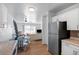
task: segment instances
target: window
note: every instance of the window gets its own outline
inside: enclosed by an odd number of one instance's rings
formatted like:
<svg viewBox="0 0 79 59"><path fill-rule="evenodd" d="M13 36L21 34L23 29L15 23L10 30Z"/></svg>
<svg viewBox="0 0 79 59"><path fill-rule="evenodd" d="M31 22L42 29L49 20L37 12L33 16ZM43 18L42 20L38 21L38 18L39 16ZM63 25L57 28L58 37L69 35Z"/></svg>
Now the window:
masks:
<svg viewBox="0 0 79 59"><path fill-rule="evenodd" d="M25 33L34 34L36 33L36 26L26 25L24 27L24 31Z"/></svg>
<svg viewBox="0 0 79 59"><path fill-rule="evenodd" d="M31 23L27 25L24 25L24 32L26 33L35 34L36 32L36 26L35 26L31 24L36 23L36 15L35 8L31 7L30 6L29 11L27 15L27 22L25 23Z"/></svg>
<svg viewBox="0 0 79 59"><path fill-rule="evenodd" d="M27 22L36 23L36 14L34 13L29 13L31 14L27 15Z"/></svg>

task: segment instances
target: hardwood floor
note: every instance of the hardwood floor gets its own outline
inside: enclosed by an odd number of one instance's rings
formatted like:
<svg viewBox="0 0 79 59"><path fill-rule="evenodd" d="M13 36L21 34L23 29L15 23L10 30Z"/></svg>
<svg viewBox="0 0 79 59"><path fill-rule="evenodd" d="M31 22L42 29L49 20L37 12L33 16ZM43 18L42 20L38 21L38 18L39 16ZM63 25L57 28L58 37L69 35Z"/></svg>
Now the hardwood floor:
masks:
<svg viewBox="0 0 79 59"><path fill-rule="evenodd" d="M42 41L40 40L38 41L31 41L31 43L28 49L25 49L24 51L20 51L19 50L18 55L50 55L50 54L47 49L47 46L42 44Z"/></svg>

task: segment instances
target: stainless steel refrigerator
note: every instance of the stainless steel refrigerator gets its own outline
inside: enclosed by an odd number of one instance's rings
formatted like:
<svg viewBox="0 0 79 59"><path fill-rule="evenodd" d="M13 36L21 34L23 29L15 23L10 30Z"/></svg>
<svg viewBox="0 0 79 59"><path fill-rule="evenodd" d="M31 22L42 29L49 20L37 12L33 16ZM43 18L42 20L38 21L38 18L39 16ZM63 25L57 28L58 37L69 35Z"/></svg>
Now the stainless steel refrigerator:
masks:
<svg viewBox="0 0 79 59"><path fill-rule="evenodd" d="M60 55L61 53L61 47L62 49L61 44L61 40L64 39L71 37L70 36L70 31L67 31L67 23L65 22L50 22L48 25L48 51L53 54Z"/></svg>

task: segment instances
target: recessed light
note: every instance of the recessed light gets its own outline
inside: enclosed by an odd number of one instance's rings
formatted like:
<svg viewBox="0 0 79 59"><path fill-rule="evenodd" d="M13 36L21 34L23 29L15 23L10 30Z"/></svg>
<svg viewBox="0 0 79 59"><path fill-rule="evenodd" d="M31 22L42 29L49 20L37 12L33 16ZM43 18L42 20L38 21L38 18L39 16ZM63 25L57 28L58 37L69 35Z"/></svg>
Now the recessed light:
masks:
<svg viewBox="0 0 79 59"><path fill-rule="evenodd" d="M35 8L31 7L30 6L29 11L33 11L31 12L35 11Z"/></svg>

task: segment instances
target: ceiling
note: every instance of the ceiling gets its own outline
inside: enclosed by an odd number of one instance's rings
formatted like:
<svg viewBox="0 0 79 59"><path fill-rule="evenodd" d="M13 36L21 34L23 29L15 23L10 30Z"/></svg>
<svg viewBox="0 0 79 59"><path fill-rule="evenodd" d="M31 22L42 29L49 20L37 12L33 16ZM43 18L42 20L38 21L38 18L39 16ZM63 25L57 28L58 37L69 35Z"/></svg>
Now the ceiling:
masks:
<svg viewBox="0 0 79 59"><path fill-rule="evenodd" d="M44 15L47 11L52 10L53 10L54 13L58 12L64 8L66 8L74 4L75 3L7 3L4 5L8 8L8 12L13 16L16 18L21 18L22 16L22 18L26 16L27 16L28 12L28 8L30 7L34 7L35 9L35 11L38 19L41 15Z"/></svg>

